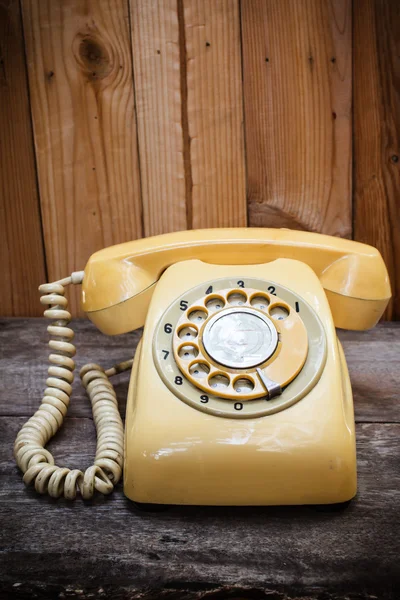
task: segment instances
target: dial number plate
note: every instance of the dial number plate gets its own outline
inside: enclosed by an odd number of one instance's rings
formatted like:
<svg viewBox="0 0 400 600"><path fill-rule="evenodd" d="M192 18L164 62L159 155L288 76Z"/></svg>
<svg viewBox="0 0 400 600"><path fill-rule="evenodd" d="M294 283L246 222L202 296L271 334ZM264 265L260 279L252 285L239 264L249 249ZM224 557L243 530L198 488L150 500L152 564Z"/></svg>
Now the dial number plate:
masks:
<svg viewBox="0 0 400 600"><path fill-rule="evenodd" d="M235 289L226 288L211 296L207 295L196 299L194 304L187 305L175 328L173 335L173 348L175 361L185 377L194 385L209 394L233 400L244 401L260 398L268 394L268 388L264 384L268 378L274 388L281 389L297 376L302 368L307 357L308 345L308 336L304 323L297 313L282 299L253 288L243 287ZM261 371L261 377L256 373L257 366Z"/></svg>
<svg viewBox="0 0 400 600"><path fill-rule="evenodd" d="M321 376L326 359L326 340L322 323L312 308L299 296L290 290L274 282L252 278L239 277L219 279L207 282L193 288L178 298L166 310L156 328L153 344L153 357L159 374L166 385L177 397L196 409L218 416L232 418L254 418L274 413L284 409L298 401L313 388ZM252 288L250 307L246 309L249 315L258 314L262 317L262 312L269 303L269 318L275 321L278 332L280 320L285 319L288 313L298 313L307 331L308 339L308 351L303 368L294 380L286 387L281 395L270 400L266 396L241 401L239 393L248 394L249 381L245 375L241 378L239 373L235 379L236 398L223 397L227 382L223 372L217 373L211 382L212 392L199 388L209 375L209 366L201 360L196 362L199 349L196 339L205 322L211 334L205 336L202 341L209 346L211 356L214 350L212 332L213 325L218 327L218 314L225 315L225 319L235 315L235 306L243 306L240 288ZM187 378L181 371L174 356L174 338L176 353L177 349L176 341L178 333L180 341L178 359L191 365ZM225 296L217 292L231 288L233 293L229 295L229 310L222 310ZM274 296L284 301L281 306L274 304ZM274 328L269 329L271 336L270 345L274 344ZM205 296L204 304L197 307L196 303ZM267 356L270 350L265 348L260 350ZM215 318L206 318L215 311ZM260 317L260 327L266 326L262 321ZM226 357L227 361L236 359Z"/></svg>

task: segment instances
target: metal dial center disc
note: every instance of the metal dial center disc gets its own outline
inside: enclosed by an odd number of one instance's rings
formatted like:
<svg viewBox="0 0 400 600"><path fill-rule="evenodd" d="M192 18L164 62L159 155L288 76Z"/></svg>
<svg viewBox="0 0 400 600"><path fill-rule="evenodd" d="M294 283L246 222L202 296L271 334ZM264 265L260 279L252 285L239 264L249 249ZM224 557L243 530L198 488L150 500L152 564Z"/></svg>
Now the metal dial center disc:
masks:
<svg viewBox="0 0 400 600"><path fill-rule="evenodd" d="M247 308L231 308L215 315L207 323L204 329L202 341L206 352L219 364L236 369L245 369L254 367L266 361L275 351L278 340L278 333L272 322L266 317L257 311Z"/></svg>

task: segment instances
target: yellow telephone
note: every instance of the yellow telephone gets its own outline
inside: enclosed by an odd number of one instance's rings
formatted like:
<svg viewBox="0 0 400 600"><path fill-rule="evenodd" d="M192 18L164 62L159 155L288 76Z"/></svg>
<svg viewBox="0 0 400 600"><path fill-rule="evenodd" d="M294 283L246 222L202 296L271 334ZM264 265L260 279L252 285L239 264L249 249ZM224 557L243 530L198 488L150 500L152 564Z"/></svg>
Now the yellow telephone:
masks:
<svg viewBox="0 0 400 600"><path fill-rule="evenodd" d="M328 504L345 502L356 494L356 464L353 401L345 359L335 331L335 327L364 330L376 325L391 296L388 274L378 250L360 243L307 232L267 229L216 229L180 232L126 243L97 252L90 258L84 272L78 272L61 281L41 286L42 303L49 306L44 315L52 320L49 377L40 409L21 429L15 443L15 455L26 484L34 483L37 492L74 499L78 491L88 499L96 491L110 493L124 470L124 493L136 503L226 505ZM80 375L91 399L98 438L95 463L84 472L56 466L45 445L63 423L72 388L75 353L64 286L82 282L82 305L89 318L106 334L120 334L146 325L134 359L105 371L94 363L83 368ZM125 437L110 376L132 367L126 415Z"/></svg>

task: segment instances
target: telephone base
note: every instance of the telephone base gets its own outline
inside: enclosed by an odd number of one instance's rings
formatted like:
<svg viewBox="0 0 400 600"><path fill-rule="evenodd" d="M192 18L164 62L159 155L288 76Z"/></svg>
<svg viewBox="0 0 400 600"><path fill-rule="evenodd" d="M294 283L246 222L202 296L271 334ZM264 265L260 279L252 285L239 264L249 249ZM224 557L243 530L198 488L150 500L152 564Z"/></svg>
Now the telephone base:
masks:
<svg viewBox="0 0 400 600"><path fill-rule="evenodd" d="M135 356L127 402L124 474L124 494L134 502L172 505L237 506L327 505L346 502L355 496L357 488L354 413L350 381L343 352L338 341L325 293L315 273L306 265L298 261L279 259L267 264L236 267L205 264L199 261L177 263L165 271L154 293L146 323L143 340ZM313 346L323 352L325 338L326 362L320 377L299 401L263 416L223 413L219 415L205 411L202 404L192 406L183 397L184 378L175 363L167 363L172 353L169 340L188 302L192 302L189 290L201 285L205 292L212 283L215 291L220 280L225 287L228 278L245 284L256 279L274 283L274 291L284 287L299 295L300 318L306 319L306 310L314 309L324 330ZM167 386L157 370L154 355L158 352L167 376L176 380L176 387ZM211 398L194 388L197 397L208 402ZM162 343L157 345L157 326L163 333ZM264 403L266 407L279 404L280 400L274 399ZM166 307L172 307L175 312L165 317ZM310 345L308 356L321 356L312 354Z"/></svg>
<svg viewBox="0 0 400 600"><path fill-rule="evenodd" d="M313 504L307 505L307 507L317 512L326 513L331 513L342 512L348 508L351 504L353 499L351 499L346 501L342 502L326 504ZM132 503L136 509L142 512L163 512L168 510L172 505L166 504L143 503L134 501Z"/></svg>

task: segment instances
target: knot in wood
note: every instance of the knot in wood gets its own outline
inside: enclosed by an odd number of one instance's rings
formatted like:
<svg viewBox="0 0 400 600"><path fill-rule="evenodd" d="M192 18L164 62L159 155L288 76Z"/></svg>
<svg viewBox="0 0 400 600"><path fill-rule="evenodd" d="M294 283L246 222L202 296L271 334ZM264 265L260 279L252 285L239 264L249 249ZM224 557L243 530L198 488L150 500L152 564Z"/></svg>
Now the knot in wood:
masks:
<svg viewBox="0 0 400 600"><path fill-rule="evenodd" d="M77 55L76 57L81 67L86 73L89 80L98 79L102 79L108 76L113 68L112 61L106 47L98 40L93 37L85 36L79 42Z"/></svg>

